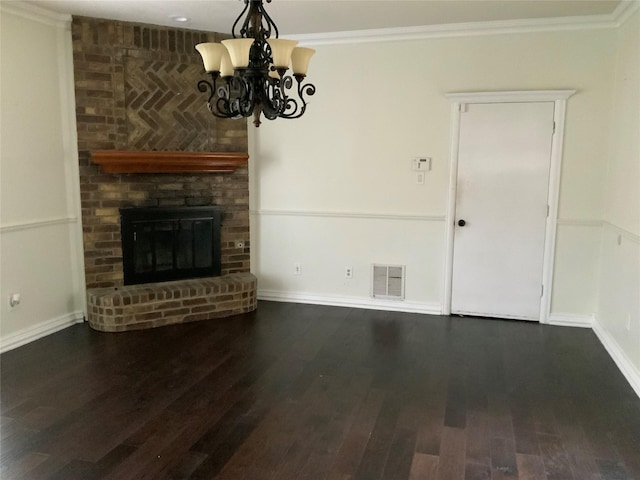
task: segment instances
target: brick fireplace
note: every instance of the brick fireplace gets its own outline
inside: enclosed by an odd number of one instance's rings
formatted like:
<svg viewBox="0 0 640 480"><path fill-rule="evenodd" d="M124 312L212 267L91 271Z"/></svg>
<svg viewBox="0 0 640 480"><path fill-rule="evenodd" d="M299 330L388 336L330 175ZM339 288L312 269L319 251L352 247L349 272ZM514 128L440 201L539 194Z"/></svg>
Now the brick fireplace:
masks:
<svg viewBox="0 0 640 480"><path fill-rule="evenodd" d="M91 159L97 151L118 152L184 152L186 158L194 152L247 152L246 122L216 119L206 110L205 101L195 85L204 76L200 58L194 48L195 43L221 40L218 34L123 22L77 17L72 25L82 215L86 281L89 299L89 321L94 328L113 331L147 327L245 312L255 309L255 278L250 273L249 206L248 171L246 161L224 171L173 171L169 173L108 173ZM135 207L185 207L189 206L216 206L221 212L220 247L222 276L212 280L200 279L198 286L189 280L141 286L129 293L124 285L121 236L120 209ZM157 315L159 298L170 300L169 307L181 315ZM115 302L128 302L129 311L121 309L119 318L112 309ZM137 322L135 307L148 316ZM221 302L210 302L218 293L222 296ZM105 323L112 312L114 316L112 324ZM181 298L180 308L175 307L176 298Z"/></svg>

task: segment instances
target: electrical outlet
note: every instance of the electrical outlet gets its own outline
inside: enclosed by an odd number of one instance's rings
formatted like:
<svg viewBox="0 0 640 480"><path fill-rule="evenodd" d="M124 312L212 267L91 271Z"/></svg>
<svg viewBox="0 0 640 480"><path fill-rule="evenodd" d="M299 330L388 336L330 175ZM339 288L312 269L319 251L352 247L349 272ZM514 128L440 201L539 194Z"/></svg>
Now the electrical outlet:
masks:
<svg viewBox="0 0 640 480"><path fill-rule="evenodd" d="M349 267L345 267L345 278L350 279L354 278L353 277L353 271L352 267L347 266Z"/></svg>
<svg viewBox="0 0 640 480"><path fill-rule="evenodd" d="M301 275L301 264L299 263L294 263L294 275Z"/></svg>
<svg viewBox="0 0 640 480"><path fill-rule="evenodd" d="M421 185L425 183L425 173L423 172L418 172L416 175L416 184L417 184Z"/></svg>
<svg viewBox="0 0 640 480"><path fill-rule="evenodd" d="M11 309L15 308L20 304L21 300L21 294L19 293L15 293L10 295L9 300L9 304Z"/></svg>

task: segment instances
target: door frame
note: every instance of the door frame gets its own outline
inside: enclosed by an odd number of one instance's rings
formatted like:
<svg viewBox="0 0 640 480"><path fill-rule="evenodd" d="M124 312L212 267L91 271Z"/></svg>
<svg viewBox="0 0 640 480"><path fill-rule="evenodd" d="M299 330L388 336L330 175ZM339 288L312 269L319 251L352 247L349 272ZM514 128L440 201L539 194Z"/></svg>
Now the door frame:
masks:
<svg viewBox="0 0 640 480"><path fill-rule="evenodd" d="M445 234L445 262L444 269L443 314L449 315L451 311L453 271L454 228L456 204L460 129L460 116L466 104L501 103L554 102L554 122L555 128L552 138L548 198L549 213L546 220L542 279L542 293L540 301L540 313L539 322L543 324L548 323L550 312L558 210L559 192L567 101L577 90L536 90L532 91L464 92L444 94L452 102L451 111L450 165L449 190Z"/></svg>

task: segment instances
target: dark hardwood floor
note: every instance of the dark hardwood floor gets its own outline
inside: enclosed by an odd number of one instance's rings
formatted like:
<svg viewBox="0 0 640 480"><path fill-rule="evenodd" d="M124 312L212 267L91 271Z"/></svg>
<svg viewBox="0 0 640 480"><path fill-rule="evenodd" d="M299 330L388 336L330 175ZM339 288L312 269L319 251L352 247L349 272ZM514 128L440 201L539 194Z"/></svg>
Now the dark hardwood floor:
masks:
<svg viewBox="0 0 640 480"><path fill-rule="evenodd" d="M90 480L243 479L413 480L432 479L607 480L640 479L640 401L591 331L500 320L440 317L329 307L261 302L257 312L238 317L122 334L98 333L80 324L1 356L1 478L5 480Z"/></svg>

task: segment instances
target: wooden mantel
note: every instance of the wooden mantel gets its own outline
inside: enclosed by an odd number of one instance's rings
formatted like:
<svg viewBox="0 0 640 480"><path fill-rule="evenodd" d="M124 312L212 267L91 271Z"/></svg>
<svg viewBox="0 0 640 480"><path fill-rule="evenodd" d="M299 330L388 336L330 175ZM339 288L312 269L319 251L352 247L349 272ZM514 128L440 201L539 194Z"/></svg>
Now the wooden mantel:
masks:
<svg viewBox="0 0 640 480"><path fill-rule="evenodd" d="M208 172L233 172L238 168L248 165L248 153L222 152L196 152L140 151L124 151L102 150L91 152L92 162L101 166L104 172L109 173L171 173Z"/></svg>

